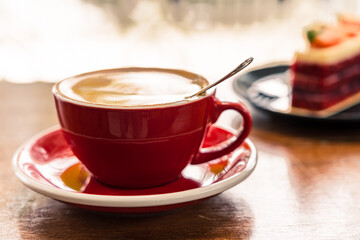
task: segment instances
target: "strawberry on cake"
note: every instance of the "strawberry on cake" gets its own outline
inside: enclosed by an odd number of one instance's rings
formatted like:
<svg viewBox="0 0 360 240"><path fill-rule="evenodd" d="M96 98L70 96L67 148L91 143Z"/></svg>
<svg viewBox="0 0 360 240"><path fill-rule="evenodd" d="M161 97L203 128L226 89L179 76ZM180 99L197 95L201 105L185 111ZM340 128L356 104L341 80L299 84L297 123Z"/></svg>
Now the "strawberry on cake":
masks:
<svg viewBox="0 0 360 240"><path fill-rule="evenodd" d="M292 111L305 111L319 115L324 115L338 112L356 104L360 101L360 18L342 15L338 17L338 24L318 24L310 26L305 29L306 37L308 44L306 51L296 53L294 62L291 67L292 77Z"/></svg>

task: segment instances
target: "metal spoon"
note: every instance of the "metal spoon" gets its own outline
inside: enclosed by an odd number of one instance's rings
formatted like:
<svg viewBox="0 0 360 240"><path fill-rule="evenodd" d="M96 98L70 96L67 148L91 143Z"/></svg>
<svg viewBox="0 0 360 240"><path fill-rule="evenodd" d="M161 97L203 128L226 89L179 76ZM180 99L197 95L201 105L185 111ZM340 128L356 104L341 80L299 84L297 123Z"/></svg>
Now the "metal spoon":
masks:
<svg viewBox="0 0 360 240"><path fill-rule="evenodd" d="M243 62L231 72L229 73L225 76L219 80L215 82L214 83L207 86L194 94L190 96L185 97L185 99L189 99L202 94L206 92L209 89L224 81L225 80L234 75L246 67L252 62L254 58L251 57L249 58Z"/></svg>

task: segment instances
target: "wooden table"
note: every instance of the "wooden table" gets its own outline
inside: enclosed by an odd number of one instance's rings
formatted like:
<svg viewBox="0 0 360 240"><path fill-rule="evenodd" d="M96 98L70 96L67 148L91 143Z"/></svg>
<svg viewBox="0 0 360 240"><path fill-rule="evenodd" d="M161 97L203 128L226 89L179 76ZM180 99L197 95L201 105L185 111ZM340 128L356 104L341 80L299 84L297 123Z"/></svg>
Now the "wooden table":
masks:
<svg viewBox="0 0 360 240"><path fill-rule="evenodd" d="M0 82L0 239L186 239L360 239L360 123L347 124L329 124L287 120L271 117L263 113L253 110L254 125L250 136L259 151L259 162L254 172L246 181L219 195L198 204L166 212L142 215L133 215L107 214L88 211L69 206L31 191L16 178L11 167L11 158L20 144L40 131L57 124L57 119L51 95L51 84L41 83L22 85Z"/></svg>

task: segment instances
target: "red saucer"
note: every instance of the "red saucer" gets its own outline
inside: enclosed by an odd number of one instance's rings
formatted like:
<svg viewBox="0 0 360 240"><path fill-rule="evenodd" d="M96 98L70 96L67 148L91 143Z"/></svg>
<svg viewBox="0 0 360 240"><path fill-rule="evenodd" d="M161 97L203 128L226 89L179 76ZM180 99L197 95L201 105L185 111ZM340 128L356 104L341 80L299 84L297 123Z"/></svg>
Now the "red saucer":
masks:
<svg viewBox="0 0 360 240"><path fill-rule="evenodd" d="M39 134L25 144L18 150L13 159L13 168L18 178L31 189L41 194L69 204L84 208L102 211L119 212L152 212L170 209L192 204L225 191L246 179L252 172L256 166L257 158L256 150L252 142L248 139L241 146L231 153L207 163L196 165L189 165L176 180L168 184L157 187L144 189L123 189L115 188L105 185L93 178L87 170L73 154L64 139L60 130L56 128ZM233 136L230 132L214 126L209 132L203 145L205 148L214 146Z"/></svg>

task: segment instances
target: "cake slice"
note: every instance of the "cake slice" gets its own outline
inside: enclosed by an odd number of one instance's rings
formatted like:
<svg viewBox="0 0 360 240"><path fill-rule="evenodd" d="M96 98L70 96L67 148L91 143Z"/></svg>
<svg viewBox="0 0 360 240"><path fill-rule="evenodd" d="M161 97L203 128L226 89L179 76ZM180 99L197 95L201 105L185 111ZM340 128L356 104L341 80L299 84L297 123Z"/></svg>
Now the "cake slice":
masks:
<svg viewBox="0 0 360 240"><path fill-rule="evenodd" d="M360 19L349 16L339 16L337 24L318 24L310 26L305 29L307 44L306 50L295 54L294 62L291 67L292 79L292 112L304 111L318 115L331 115L359 103L360 99Z"/></svg>

